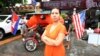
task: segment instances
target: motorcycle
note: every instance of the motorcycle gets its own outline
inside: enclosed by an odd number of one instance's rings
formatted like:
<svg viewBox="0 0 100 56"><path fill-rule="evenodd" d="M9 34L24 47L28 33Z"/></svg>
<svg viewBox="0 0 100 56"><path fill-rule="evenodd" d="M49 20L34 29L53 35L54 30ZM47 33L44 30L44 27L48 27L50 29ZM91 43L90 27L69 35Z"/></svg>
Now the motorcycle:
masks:
<svg viewBox="0 0 100 56"><path fill-rule="evenodd" d="M31 30L26 30L24 34L24 38L22 39L24 44L25 49L30 52L35 51L38 45L41 41L41 36L44 30L44 28L40 25L38 25L35 29L33 28L29 29Z"/></svg>

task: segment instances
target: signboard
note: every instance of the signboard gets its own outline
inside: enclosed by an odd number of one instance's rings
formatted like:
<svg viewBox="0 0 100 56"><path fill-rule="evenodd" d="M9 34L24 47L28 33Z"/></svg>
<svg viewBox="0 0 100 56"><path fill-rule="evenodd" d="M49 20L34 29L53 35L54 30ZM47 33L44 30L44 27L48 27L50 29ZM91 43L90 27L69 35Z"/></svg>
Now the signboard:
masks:
<svg viewBox="0 0 100 56"><path fill-rule="evenodd" d="M100 45L100 34L92 33L94 34L89 34L88 43L91 44L96 45Z"/></svg>
<svg viewBox="0 0 100 56"><path fill-rule="evenodd" d="M94 6L96 7L100 7L100 0L93 0L94 2Z"/></svg>
<svg viewBox="0 0 100 56"><path fill-rule="evenodd" d="M100 0L92 0L95 2L100 2Z"/></svg>
<svg viewBox="0 0 100 56"><path fill-rule="evenodd" d="M55 1L43 2L41 3L42 7L42 8L47 9L51 9L55 7L61 9L65 10L68 9L72 9L76 7L78 9L86 9L86 1L88 0L59 0ZM100 0L96 0L94 1L93 1L95 6L100 6Z"/></svg>
<svg viewBox="0 0 100 56"><path fill-rule="evenodd" d="M81 2L83 1L79 1L75 0L77 1L54 1L44 2L40 3L42 4L42 8L49 9L53 9L51 8L57 7L57 8L66 10L67 9L73 9L71 8L75 7L79 9L84 9L85 8L85 4L83 3Z"/></svg>

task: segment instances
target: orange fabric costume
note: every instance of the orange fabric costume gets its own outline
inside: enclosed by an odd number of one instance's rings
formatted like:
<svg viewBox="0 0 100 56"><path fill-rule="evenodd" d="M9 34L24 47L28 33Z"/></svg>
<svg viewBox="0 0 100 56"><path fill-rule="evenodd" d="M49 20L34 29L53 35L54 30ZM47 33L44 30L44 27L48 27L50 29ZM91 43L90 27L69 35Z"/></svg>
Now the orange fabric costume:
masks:
<svg viewBox="0 0 100 56"><path fill-rule="evenodd" d="M65 49L63 43L63 42L58 46L54 46L46 45L45 48L44 56L65 56ZM55 27L54 31L50 32L50 27L51 29L52 24L48 25L45 30L46 30L46 34L49 38L54 39L56 39L60 31L61 32L65 34L66 33L66 29L64 25L60 23L58 23L56 29Z"/></svg>
<svg viewBox="0 0 100 56"><path fill-rule="evenodd" d="M36 14L38 15L33 15L30 19L29 21L28 19L27 25L29 28L35 25L39 24L43 26L47 26L47 25L52 23L54 21L49 17L51 16L47 14L46 16L45 14L46 18L46 19L43 20L39 17L41 17L41 14Z"/></svg>
<svg viewBox="0 0 100 56"><path fill-rule="evenodd" d="M59 23L60 21L63 25L64 24L64 20L61 16L59 19Z"/></svg>

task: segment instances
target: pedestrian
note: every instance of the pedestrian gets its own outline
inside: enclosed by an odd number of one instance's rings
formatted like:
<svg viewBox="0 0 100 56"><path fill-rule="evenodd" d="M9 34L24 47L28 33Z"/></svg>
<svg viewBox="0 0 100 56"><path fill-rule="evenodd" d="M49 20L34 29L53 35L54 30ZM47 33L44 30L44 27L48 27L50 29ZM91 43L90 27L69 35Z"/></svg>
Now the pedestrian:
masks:
<svg viewBox="0 0 100 56"><path fill-rule="evenodd" d="M72 22L70 16L66 14L66 18L64 20L64 24L66 27L67 31L68 31Z"/></svg>
<svg viewBox="0 0 100 56"><path fill-rule="evenodd" d="M42 11L41 7L41 3L39 2L37 2L35 6L35 13L41 13Z"/></svg>
<svg viewBox="0 0 100 56"><path fill-rule="evenodd" d="M27 27L26 26L25 16L23 15L22 14L20 21L21 28L20 29L22 37L23 36L25 32Z"/></svg>
<svg viewBox="0 0 100 56"><path fill-rule="evenodd" d="M65 38L66 41L65 46L66 47L68 48L66 49L70 49L71 45L69 34L70 34L71 26L72 21L71 20L70 16L66 14L66 18L64 20L64 24L66 27L68 33L67 34Z"/></svg>
<svg viewBox="0 0 100 56"><path fill-rule="evenodd" d="M44 56L65 56L65 48L63 44L63 41L66 33L66 29L64 25L59 21L60 16L61 18L60 14L60 10L56 8L53 8L51 12L51 18L55 21L51 24L47 25L47 26L42 36L42 40L45 44L46 45L45 48L44 52Z"/></svg>

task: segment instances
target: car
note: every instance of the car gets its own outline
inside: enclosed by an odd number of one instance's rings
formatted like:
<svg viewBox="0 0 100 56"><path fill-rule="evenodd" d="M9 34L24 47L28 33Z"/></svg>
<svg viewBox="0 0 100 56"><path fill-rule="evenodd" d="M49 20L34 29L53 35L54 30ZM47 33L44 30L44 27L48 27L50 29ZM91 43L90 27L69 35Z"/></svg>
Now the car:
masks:
<svg viewBox="0 0 100 56"><path fill-rule="evenodd" d="M11 22L12 15L0 15L0 39L3 39L4 35L8 33L11 33L11 26L12 20ZM18 26L18 31L20 28L20 23ZM19 14L18 16L20 16Z"/></svg>

